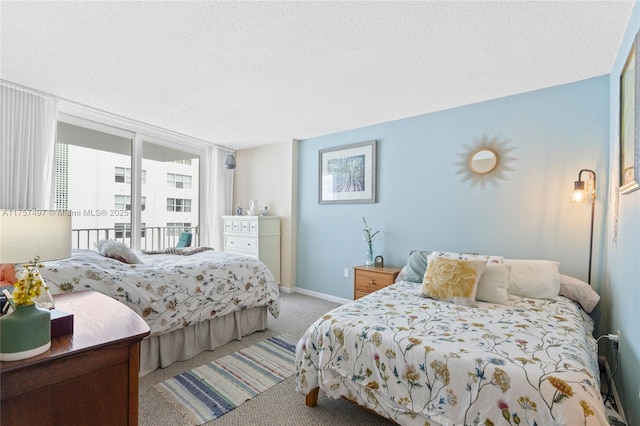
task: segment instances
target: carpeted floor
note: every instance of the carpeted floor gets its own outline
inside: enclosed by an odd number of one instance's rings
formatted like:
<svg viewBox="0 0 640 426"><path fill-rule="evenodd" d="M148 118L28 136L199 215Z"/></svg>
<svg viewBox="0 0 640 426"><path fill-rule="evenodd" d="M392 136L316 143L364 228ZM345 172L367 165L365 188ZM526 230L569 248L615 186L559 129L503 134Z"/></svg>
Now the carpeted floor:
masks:
<svg viewBox="0 0 640 426"><path fill-rule="evenodd" d="M310 324L338 304L296 293L291 294L281 293L281 315L277 320L270 316L268 329L245 337L240 341L233 341L211 352L205 352L187 361L173 364L165 369L159 369L140 378L140 399L139 424L144 426L181 425L189 424L179 411L171 404L155 389L154 385L177 374L222 357L259 342L269 337L285 334L297 338L301 336ZM292 376L216 420L206 423L206 425L235 425L239 426L260 425L274 425L291 426L314 425L351 426L392 425L392 423L345 400L333 400L320 393L317 406L312 408L305 405L305 397L294 389L295 376Z"/></svg>

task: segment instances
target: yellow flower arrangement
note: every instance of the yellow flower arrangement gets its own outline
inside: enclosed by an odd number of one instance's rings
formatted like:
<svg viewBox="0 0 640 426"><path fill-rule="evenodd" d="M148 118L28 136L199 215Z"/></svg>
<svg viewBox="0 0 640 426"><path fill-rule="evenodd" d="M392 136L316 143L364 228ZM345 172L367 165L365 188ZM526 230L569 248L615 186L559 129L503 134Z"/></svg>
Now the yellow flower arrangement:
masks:
<svg viewBox="0 0 640 426"><path fill-rule="evenodd" d="M39 297L43 288L43 281L38 268L43 267L43 265L39 263L39 259L38 255L35 259L29 262L24 265L24 270L20 272L18 280L14 285L14 290L12 295L15 305L28 305L34 303L35 299Z"/></svg>

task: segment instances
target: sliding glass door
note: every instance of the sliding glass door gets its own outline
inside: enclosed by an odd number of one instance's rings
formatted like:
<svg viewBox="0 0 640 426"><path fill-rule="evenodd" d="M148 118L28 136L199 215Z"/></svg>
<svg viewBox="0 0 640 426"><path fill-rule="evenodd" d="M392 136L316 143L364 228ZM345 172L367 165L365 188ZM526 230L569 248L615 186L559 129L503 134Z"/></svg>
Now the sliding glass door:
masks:
<svg viewBox="0 0 640 426"><path fill-rule="evenodd" d="M73 248L94 248L97 241L101 239L115 239L130 244L130 234L124 230L131 228L131 181L130 176L133 135L123 131L91 123L92 128L59 121L57 129L56 178L55 208L68 210L72 213Z"/></svg>
<svg viewBox="0 0 640 426"><path fill-rule="evenodd" d="M94 249L96 242L102 239L118 240L135 249L160 250L176 246L182 233L190 233L192 247L198 245L199 229L199 154L170 144L163 141L145 137L128 131L73 117L58 121L57 139L56 208L70 210L72 215L73 248Z"/></svg>
<svg viewBox="0 0 640 426"><path fill-rule="evenodd" d="M158 250L169 247L175 247L183 233L190 234L191 246L198 246L199 227L199 155L163 143L144 140L142 144L142 168L146 173L147 184L142 186L142 194L147 200L146 208L141 211L141 220L146 224L145 235L141 242L141 248L148 250Z"/></svg>

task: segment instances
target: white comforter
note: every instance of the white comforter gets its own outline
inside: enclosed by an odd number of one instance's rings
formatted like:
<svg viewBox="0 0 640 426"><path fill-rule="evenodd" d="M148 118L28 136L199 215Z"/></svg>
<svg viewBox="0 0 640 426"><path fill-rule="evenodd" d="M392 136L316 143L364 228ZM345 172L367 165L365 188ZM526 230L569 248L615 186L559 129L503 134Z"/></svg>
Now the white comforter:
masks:
<svg viewBox="0 0 640 426"><path fill-rule="evenodd" d="M143 263L137 264L128 264L102 256L98 252L90 250L74 250L71 258L57 261L45 262L40 271L53 294L84 290L98 291L124 303L142 317L150 327L152 335L164 334L173 330L246 308L265 306L275 318L279 315L279 289L271 273L262 262L253 258L209 250L186 256L182 255L158 254L152 255L138 254Z"/></svg>

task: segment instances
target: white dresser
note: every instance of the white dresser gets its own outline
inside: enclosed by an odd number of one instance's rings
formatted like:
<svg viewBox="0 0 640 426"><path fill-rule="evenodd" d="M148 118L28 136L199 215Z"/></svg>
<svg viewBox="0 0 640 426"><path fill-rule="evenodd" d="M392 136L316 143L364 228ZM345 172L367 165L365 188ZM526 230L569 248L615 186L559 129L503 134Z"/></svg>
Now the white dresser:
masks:
<svg viewBox="0 0 640 426"><path fill-rule="evenodd" d="M223 216L224 228L224 251L226 252L245 255L257 258L263 262L272 273L277 283L280 284L280 218L275 216Z"/></svg>

